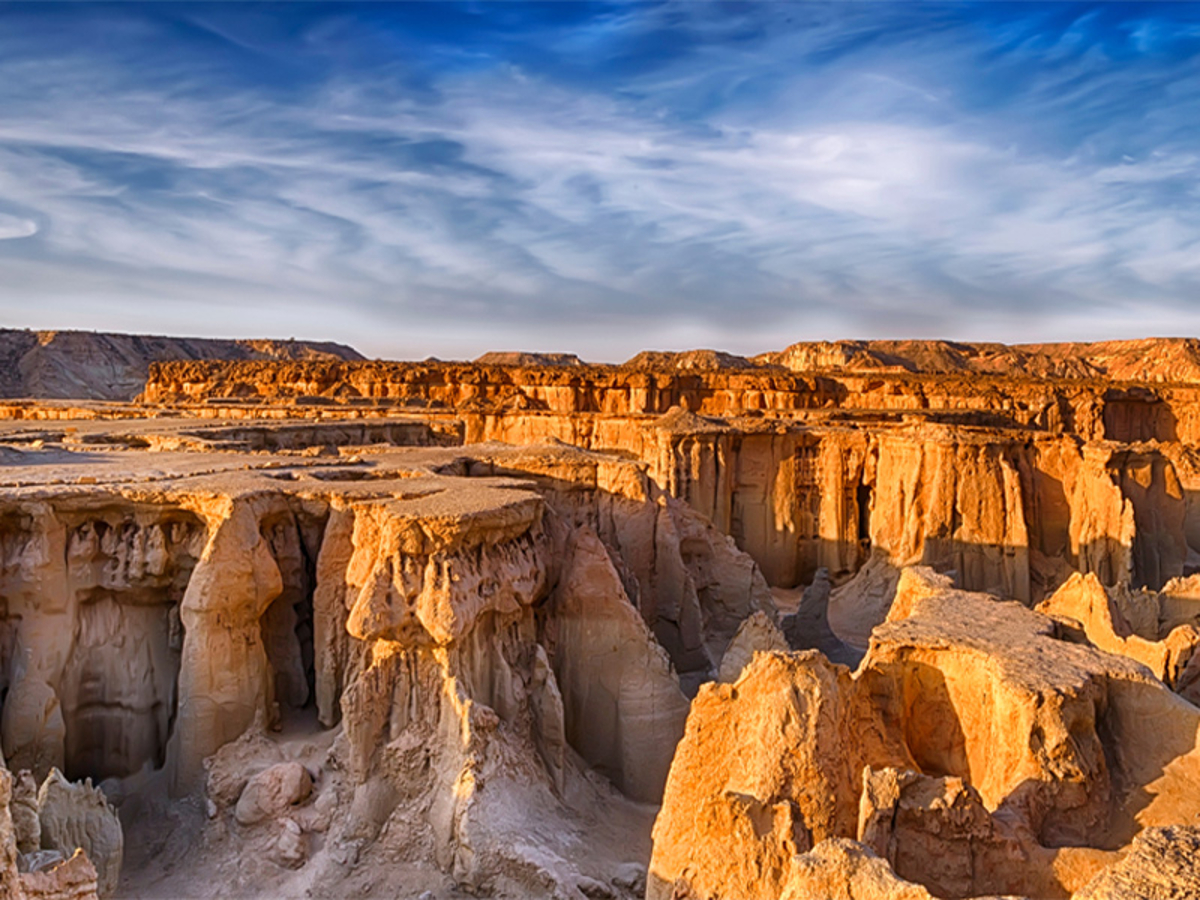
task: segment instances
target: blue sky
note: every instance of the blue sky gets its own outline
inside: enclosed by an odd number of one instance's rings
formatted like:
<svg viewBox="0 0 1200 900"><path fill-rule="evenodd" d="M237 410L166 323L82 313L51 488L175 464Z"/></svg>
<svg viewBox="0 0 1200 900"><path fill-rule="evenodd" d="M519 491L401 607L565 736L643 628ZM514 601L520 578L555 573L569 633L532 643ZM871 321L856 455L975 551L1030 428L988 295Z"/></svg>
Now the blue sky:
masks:
<svg viewBox="0 0 1200 900"><path fill-rule="evenodd" d="M1200 4L809 3L542 4L0 4L0 325L229 336L293 336L348 341L370 355L469 357L488 349L561 349L599 360L622 360L640 349L709 346L750 354L805 339L896 336L1021 341L1200 333Z"/></svg>

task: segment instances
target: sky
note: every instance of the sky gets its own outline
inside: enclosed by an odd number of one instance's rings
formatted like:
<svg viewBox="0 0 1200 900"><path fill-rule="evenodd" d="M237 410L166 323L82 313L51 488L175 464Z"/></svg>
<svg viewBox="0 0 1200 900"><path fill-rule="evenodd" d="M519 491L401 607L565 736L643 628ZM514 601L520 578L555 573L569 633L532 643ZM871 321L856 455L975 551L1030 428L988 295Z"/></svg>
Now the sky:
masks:
<svg viewBox="0 0 1200 900"><path fill-rule="evenodd" d="M0 326L345 341L370 356L469 358L491 349L555 350L616 362L641 350L713 347L747 355L819 338L925 337L1016 342L1200 334L1200 4L1184 3L693 3L414 3L182 4L0 3Z"/></svg>

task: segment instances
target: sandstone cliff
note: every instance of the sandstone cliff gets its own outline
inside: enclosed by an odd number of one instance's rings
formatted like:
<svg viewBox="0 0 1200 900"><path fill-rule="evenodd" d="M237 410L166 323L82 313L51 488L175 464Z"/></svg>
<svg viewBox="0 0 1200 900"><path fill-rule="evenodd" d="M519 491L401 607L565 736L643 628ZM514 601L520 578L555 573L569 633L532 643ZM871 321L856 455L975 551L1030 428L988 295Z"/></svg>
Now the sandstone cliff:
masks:
<svg viewBox="0 0 1200 900"><path fill-rule="evenodd" d="M349 854L376 853L425 865L477 890L564 897L618 876L605 868L637 861L647 814L639 803L657 803L688 709L687 691L714 677L741 621L757 612L774 616L770 592L753 562L694 511L660 491L634 461L560 447L523 450L497 447L384 450L344 463L309 454L246 459L240 454L160 453L158 480L137 474L140 451L112 451L84 484L60 484L72 461L37 469L37 449L3 473L11 486L0 489L0 594L5 600L0 667L6 678L0 738L12 766L97 779L144 804L206 791L215 827L240 829L266 862L330 880ZM304 720L309 710L335 737L326 758L304 757L298 769L269 731ZM600 810L614 823L608 851L574 858L588 820ZM103 893L112 874L95 855Z"/></svg>
<svg viewBox="0 0 1200 900"><path fill-rule="evenodd" d="M1118 851L1143 828L1187 822L1200 811L1200 801L1189 787L1200 773L1200 710L1176 697L1143 667L1119 656L1060 639L1053 621L1012 603L955 590L928 570L906 570L887 623L876 630L866 657L854 674L813 654L761 653L736 683L701 689L673 764L655 830L648 899L690 891L701 897L778 898L811 866L803 855L829 838L857 838L873 848L901 876L941 897L973 897L997 893L1066 898L1119 857Z"/></svg>

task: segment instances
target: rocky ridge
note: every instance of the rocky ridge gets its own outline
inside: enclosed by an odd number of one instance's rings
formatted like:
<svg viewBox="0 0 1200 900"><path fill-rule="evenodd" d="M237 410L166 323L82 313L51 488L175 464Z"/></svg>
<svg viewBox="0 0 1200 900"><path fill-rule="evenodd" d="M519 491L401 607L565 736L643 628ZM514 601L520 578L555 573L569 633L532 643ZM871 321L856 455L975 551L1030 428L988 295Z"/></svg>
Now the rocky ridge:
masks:
<svg viewBox="0 0 1200 900"><path fill-rule="evenodd" d="M130 400L143 390L149 365L152 361L193 359L251 360L362 360L361 356L351 348L330 342L283 340L226 340L72 331L33 331L0 328L0 398Z"/></svg>

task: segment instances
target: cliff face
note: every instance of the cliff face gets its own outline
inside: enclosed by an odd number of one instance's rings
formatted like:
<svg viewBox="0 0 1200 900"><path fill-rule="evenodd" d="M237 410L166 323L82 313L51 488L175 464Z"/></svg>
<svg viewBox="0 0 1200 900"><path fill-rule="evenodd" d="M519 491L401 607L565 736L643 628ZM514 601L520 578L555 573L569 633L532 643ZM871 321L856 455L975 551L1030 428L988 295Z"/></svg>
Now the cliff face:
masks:
<svg viewBox="0 0 1200 900"><path fill-rule="evenodd" d="M193 359L349 360L362 358L354 349L334 343L301 341L193 339L158 336L66 331L25 331L0 329L0 397L87 399L118 401L130 400L142 390L151 361Z"/></svg>
<svg viewBox="0 0 1200 900"><path fill-rule="evenodd" d="M832 853L828 842L857 838L889 862L898 876L926 886L940 898L996 894L1066 898L1120 857L1115 851L1141 829L1186 821L1197 812L1197 796L1186 787L1200 767L1199 710L1175 696L1146 670L1130 660L1062 639L1053 621L1016 604L955 590L928 570L906 570L887 623L876 630L865 659L854 674L816 654L760 654L733 685L706 685L692 707L655 826L648 897L693 896L794 897L813 875L810 850ZM1151 715L1157 726L1152 736L1137 725Z"/></svg>
<svg viewBox="0 0 1200 900"><path fill-rule="evenodd" d="M1185 365L1191 344L1015 348L906 342L795 349L770 364L713 353L646 354L624 366L591 366L557 356L505 355L474 364L209 360L154 363L139 406L12 404L0 408L0 742L16 780L10 803L18 869L33 865L31 785L92 777L126 820L123 865L98 840L46 890L122 886L130 896L394 895L396 884L419 895L586 898L1065 897L1155 883L1191 846L1185 827L1196 815L1200 678L1200 407ZM0 884L35 884L28 873L0 865ZM101 808L84 782L77 815Z"/></svg>
<svg viewBox="0 0 1200 900"><path fill-rule="evenodd" d="M1095 572L1108 584L1131 582L1156 588L1185 571L1189 550L1185 529L1194 475L1188 462L1150 446L1124 450L1110 443L1084 443L1073 437L959 430L944 426L916 426L874 430L824 427L750 432L729 428L690 432L660 431L651 469L657 480L728 532L759 561L771 583L788 586L809 581L818 567L843 576L857 571L872 551L882 553L896 566L924 564L955 572L965 586L1027 601L1039 599L1070 571Z"/></svg>
<svg viewBox="0 0 1200 900"><path fill-rule="evenodd" d="M253 415L254 405L324 399L323 409L397 409L435 421L456 421L465 442L497 440L520 444L553 439L592 449L625 451L649 463L651 478L709 518L757 561L771 584L788 587L805 582L822 566L843 580L880 552L895 566L920 563L958 572L964 586L1035 602L1048 594L1071 572L1095 572L1107 583L1127 582L1156 588L1189 570L1188 554L1200 551L1200 537L1189 544L1198 467L1184 448L1197 438L1197 387L1113 384L1091 378L1035 379L995 375L799 374L776 368L674 368L656 357L644 367L541 367L380 363L346 364L182 363L154 365L143 399L148 403L203 401L205 413L236 399L239 414ZM1041 349L1055 359L1073 359L1066 350ZM1163 353L1186 352L1168 343Z"/></svg>
<svg viewBox="0 0 1200 900"><path fill-rule="evenodd" d="M23 450L0 486L0 670L6 678L0 732L7 765L42 778L54 768L114 785L139 783L151 773L176 797L207 790L216 815L233 815L250 836L272 836L268 855L302 867L318 839L330 852L379 845L381 854L414 854L480 890L499 884L565 891L582 878L606 877L604 857L571 862L570 849L587 817L602 809L631 833L612 841L618 849L638 840L639 803L657 803L688 709L688 694L714 676L741 621L759 611L774 616L771 594L754 563L698 514L659 490L635 462L565 449L530 452L493 448L382 452L341 466L313 455L246 458L239 454L159 454L157 478L140 475L136 450L109 454L114 471L53 451ZM309 711L340 736L310 791L270 812L283 786L243 787L257 760L278 758L262 730L304 720ZM531 843L514 830L514 814L557 823L556 833ZM231 788L221 756L246 752L258 742L239 783ZM288 819L293 803L323 803L319 819ZM542 855L551 850L563 860L547 870ZM86 484L65 487L83 464Z"/></svg>
<svg viewBox="0 0 1200 900"><path fill-rule="evenodd" d="M1179 366L1119 368L1127 378L1073 370L1044 376L1019 365L997 370L894 368L871 371L818 366L793 370L780 366L723 365L720 357L701 364L685 353L664 361L653 354L621 366L579 365L518 366L485 363L313 362L291 364L213 361L167 362L151 366L142 399L151 404L228 400L286 402L301 398L483 412L541 411L562 414L640 415L665 413L677 405L702 415L778 414L796 410L901 411L948 416L957 424L1002 426L1078 435L1086 439L1137 440L1194 440L1199 433L1194 407L1200 382Z"/></svg>

